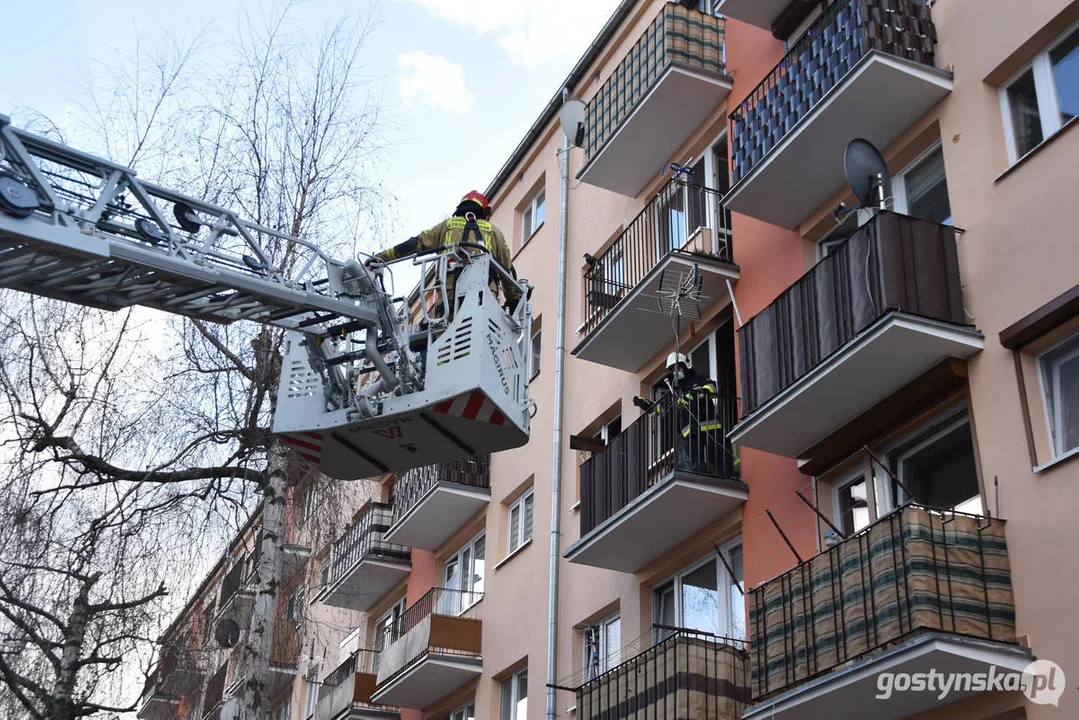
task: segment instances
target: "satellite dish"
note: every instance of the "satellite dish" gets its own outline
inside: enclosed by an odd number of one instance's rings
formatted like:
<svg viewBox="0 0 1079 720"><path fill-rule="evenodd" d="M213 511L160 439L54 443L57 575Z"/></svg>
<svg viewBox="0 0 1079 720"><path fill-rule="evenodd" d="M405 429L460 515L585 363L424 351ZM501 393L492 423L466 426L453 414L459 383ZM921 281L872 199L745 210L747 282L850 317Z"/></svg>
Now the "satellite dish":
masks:
<svg viewBox="0 0 1079 720"><path fill-rule="evenodd" d="M585 134L585 124L586 104L578 98L571 98L564 101L560 113L560 120L562 129L569 142L576 147L580 147L584 144Z"/></svg>
<svg viewBox="0 0 1079 720"><path fill-rule="evenodd" d="M214 636L219 645L224 648L232 648L236 646L240 638L240 628L237 622L229 617L218 622L215 629Z"/></svg>
<svg viewBox="0 0 1079 720"><path fill-rule="evenodd" d="M847 181L858 199L863 206L885 208L885 200L891 197L891 176L884 158L876 147L870 141L859 138L849 142L844 154L844 167Z"/></svg>

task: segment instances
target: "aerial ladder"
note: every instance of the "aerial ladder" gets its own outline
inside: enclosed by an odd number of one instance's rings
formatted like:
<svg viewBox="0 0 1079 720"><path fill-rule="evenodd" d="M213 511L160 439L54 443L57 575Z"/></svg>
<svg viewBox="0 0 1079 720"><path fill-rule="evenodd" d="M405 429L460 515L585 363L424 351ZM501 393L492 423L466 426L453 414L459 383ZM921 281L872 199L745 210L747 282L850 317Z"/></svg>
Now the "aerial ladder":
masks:
<svg viewBox="0 0 1079 720"><path fill-rule="evenodd" d="M380 273L354 258L339 260L326 255L317 245L246 220L235 212L137 178L134 170L14 127L8 117L0 114L0 286L110 311L139 306L220 324L245 320L285 329L283 360L272 430L330 478L357 479L520 446L527 443L533 406L528 388L531 334L530 283L515 278L480 247L464 243L421 253L412 259L434 290L412 301L386 293ZM523 297L513 309L502 308L490 286L492 277L517 286Z"/></svg>

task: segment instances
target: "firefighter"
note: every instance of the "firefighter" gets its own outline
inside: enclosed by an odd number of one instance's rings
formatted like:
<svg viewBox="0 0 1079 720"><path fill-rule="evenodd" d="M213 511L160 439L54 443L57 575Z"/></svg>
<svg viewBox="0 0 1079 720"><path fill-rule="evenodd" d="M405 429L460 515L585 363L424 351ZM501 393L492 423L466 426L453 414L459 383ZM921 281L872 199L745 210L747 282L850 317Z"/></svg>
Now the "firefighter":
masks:
<svg viewBox="0 0 1079 720"><path fill-rule="evenodd" d="M429 229L391 248L381 251L365 263L370 267L377 267L380 261L390 261L409 256L421 251L441 246L449 246L462 242L469 242L483 246L506 271L516 278L509 248L501 231L489 222L491 210L488 200L482 193L472 190L463 197L452 216ZM511 313L515 309L520 297L520 291L514 284L503 281L500 276L492 274L490 289L497 296L500 285ZM447 296L452 304L456 273L448 274L446 285Z"/></svg>
<svg viewBox="0 0 1079 720"><path fill-rule="evenodd" d="M722 430L722 424L717 417L716 402L717 384L693 369L689 358L681 353L671 353L667 360L667 365L669 396L674 402L650 401L640 395L633 399L634 405L645 411L658 415L662 414L663 408L673 406L677 408L677 430L680 436L677 457L678 466L693 471L712 473L719 469L709 467L706 446L711 445L712 463L716 464L719 454L723 452L720 440L715 439L714 433Z"/></svg>

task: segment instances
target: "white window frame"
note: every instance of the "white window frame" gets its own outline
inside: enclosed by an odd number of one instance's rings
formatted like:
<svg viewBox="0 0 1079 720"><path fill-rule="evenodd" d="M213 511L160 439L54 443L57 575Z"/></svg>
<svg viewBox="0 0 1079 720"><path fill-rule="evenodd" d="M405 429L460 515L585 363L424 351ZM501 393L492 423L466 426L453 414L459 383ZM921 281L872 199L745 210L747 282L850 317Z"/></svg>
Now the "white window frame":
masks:
<svg viewBox="0 0 1079 720"><path fill-rule="evenodd" d="M442 568L442 586L448 589L461 591L461 601L459 614L471 608L479 599L478 595L484 592L486 581L486 565L487 559L486 532L483 530L446 559ZM476 563L476 548L481 539L484 543L485 555L483 560L484 566L480 573L482 586L478 591L473 584L474 580ZM460 583L458 587L451 587L447 575L447 568L455 561L459 570ZM463 558L467 550L471 564L467 571L463 566Z"/></svg>
<svg viewBox="0 0 1079 720"><path fill-rule="evenodd" d="M306 612L306 585L301 584L290 595L286 605L286 616L288 620L298 625L303 622Z"/></svg>
<svg viewBox="0 0 1079 720"><path fill-rule="evenodd" d="M833 515L836 525L841 527L847 538L865 528L849 528L842 527L843 519L840 513L840 494L846 488L859 482L866 482L866 498L868 517L867 527L875 521L875 516L870 496L869 485L871 480L867 479L861 463L859 463L859 467L848 472L832 483L832 491Z"/></svg>
<svg viewBox="0 0 1079 720"><path fill-rule="evenodd" d="M338 659L338 665L343 663L354 653L360 649L360 642L361 628L357 627L349 633L339 642Z"/></svg>
<svg viewBox="0 0 1079 720"><path fill-rule="evenodd" d="M389 631L403 615L406 609L406 597L401 597L398 601L394 602L390 607L377 618L374 628L374 638L372 643L376 652L381 652L387 648L390 644L389 639L390 635ZM382 647L377 647L378 643L379 628L384 628L387 630L383 634L383 643Z"/></svg>
<svg viewBox="0 0 1079 720"><path fill-rule="evenodd" d="M621 622L620 613L616 613L604 619L585 628L582 634L583 641L582 646L583 659L582 666L584 683L591 680L616 667L621 661ZM611 648L611 628L616 622L618 626L618 640L615 646ZM598 646L597 668L592 670L592 664L591 649ZM593 644L591 637L594 632L597 645Z"/></svg>
<svg viewBox="0 0 1079 720"><path fill-rule="evenodd" d="M909 201L906 190L906 177L929 157L936 152L942 150L942 142L938 139L917 156L892 178L892 209L897 213L909 215Z"/></svg>
<svg viewBox="0 0 1079 720"><path fill-rule="evenodd" d="M319 683L319 675L317 671L313 671L306 677L305 688L305 701L303 717L306 719L314 717L316 712Z"/></svg>
<svg viewBox="0 0 1079 720"><path fill-rule="evenodd" d="M1002 85L999 94L1003 117L1006 143L1010 164L1014 164L1036 150L1062 128L1057 91L1049 57L1050 53L1071 36L1075 32L1079 31L1079 23L1075 23L1057 37ZM1012 113L1007 91L1020 78L1032 69L1043 140L1022 156L1018 155Z"/></svg>
<svg viewBox="0 0 1079 720"><path fill-rule="evenodd" d="M656 591L673 581L675 618L674 627L684 628L682 579L710 563L716 565L718 602L717 612L718 616L719 636L743 641L747 638L733 638L734 624L733 609L730 599L734 584L723 562L716 555L714 551L705 557L687 566L673 575L658 583L652 588L652 612L653 624L657 623ZM744 546L740 535L719 546L719 551L723 553L725 561L730 562L730 554L734 549ZM745 590L744 577L740 584L744 594ZM654 641L658 641L660 637L659 633L654 633ZM743 551L743 576L744 574L744 549ZM748 617L744 620L748 626Z"/></svg>
<svg viewBox="0 0 1079 720"><path fill-rule="evenodd" d="M542 185L530 198L521 211L522 223L522 232L521 243L522 247L527 244L534 234L543 226L546 216L546 210L545 185ZM544 218L537 223L535 221L537 210L541 205L544 210Z"/></svg>
<svg viewBox="0 0 1079 720"><path fill-rule="evenodd" d="M942 413L937 420L928 422L926 426L931 426L936 422L940 423L931 433L926 435L915 445L909 448L896 459L895 466L888 468L905 486L909 482L903 471L903 460L921 451L963 426L967 426L973 444L973 434L970 428L969 408L965 407L961 409ZM874 488L877 495L877 518L882 517L897 507L892 500L893 495L892 488L894 481L887 473L882 473L879 483ZM889 457L894 449L919 436L920 432L916 431L906 436L903 440L893 443L885 452L883 457ZM902 486L896 486L893 494L898 500L898 505L903 505L911 500ZM983 500L979 483L978 501ZM974 514L982 512L980 507ZM972 512L969 510L960 510L960 512ZM872 461L875 466L877 461Z"/></svg>
<svg viewBox="0 0 1079 720"><path fill-rule="evenodd" d="M542 326L533 332L530 343L530 357L529 361L530 367L529 371L530 375L530 380L535 378L540 373L542 354L542 348L541 344L542 338Z"/></svg>
<svg viewBox="0 0 1079 720"><path fill-rule="evenodd" d="M448 715L447 714L446 720L475 720L475 701L471 701L457 708Z"/></svg>
<svg viewBox="0 0 1079 720"><path fill-rule="evenodd" d="M527 690L527 680L528 668L525 666L516 670L507 677L503 679L500 685L500 697L499 701L500 713L500 720L527 720L527 693L522 697L520 693L521 677L525 677L525 685ZM510 694L510 711L508 716L503 712L504 698L508 688ZM518 713L519 704L523 699L525 703L524 715Z"/></svg>
<svg viewBox="0 0 1079 720"><path fill-rule="evenodd" d="M525 529L525 504L531 501L533 513L533 527L535 517L534 512L535 508L534 501L534 488L530 488L511 504L509 508L507 527L508 537L508 554L515 552L531 540L534 527ZM513 517L515 512L519 513L519 517L516 538L513 531Z"/></svg>
<svg viewBox="0 0 1079 720"><path fill-rule="evenodd" d="M1061 424L1061 401L1059 397L1059 385L1051 382L1052 378L1046 377L1045 357L1057 351L1070 343L1076 343L1076 347L1055 360L1054 368L1066 360L1079 355L1079 334L1071 334L1037 355L1037 365L1047 428L1049 433L1052 461L1079 452L1079 447L1068 449L1062 448L1062 441L1057 430ZM1049 396L1051 392L1055 395L1051 404ZM1049 411L1052 406L1053 412Z"/></svg>

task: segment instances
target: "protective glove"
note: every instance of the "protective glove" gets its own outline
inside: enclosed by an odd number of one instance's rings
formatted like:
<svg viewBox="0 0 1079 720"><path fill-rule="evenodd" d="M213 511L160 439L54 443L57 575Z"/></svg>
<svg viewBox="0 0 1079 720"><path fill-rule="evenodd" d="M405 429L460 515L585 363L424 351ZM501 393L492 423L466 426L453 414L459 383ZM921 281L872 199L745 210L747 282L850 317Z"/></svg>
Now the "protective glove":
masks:
<svg viewBox="0 0 1079 720"><path fill-rule="evenodd" d="M653 403L642 396L635 396L633 399L633 405L637 407L646 412L650 411L653 406Z"/></svg>

